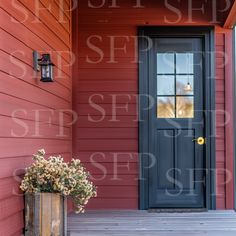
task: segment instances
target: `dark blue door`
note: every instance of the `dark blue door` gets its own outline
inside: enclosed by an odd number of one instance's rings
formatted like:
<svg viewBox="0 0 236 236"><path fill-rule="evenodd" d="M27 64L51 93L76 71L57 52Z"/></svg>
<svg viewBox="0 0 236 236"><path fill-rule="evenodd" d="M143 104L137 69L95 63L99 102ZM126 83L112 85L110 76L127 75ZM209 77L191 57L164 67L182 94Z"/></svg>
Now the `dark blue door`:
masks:
<svg viewBox="0 0 236 236"><path fill-rule="evenodd" d="M205 189L204 166L204 103L203 92L204 56L202 52L202 43L201 38L190 38L171 37L167 38L157 38L153 39L153 46L149 55L149 60L148 64L149 70L149 93L150 97L155 98L155 104L149 111L149 150L153 157L149 171L149 208L201 208L205 207Z"/></svg>

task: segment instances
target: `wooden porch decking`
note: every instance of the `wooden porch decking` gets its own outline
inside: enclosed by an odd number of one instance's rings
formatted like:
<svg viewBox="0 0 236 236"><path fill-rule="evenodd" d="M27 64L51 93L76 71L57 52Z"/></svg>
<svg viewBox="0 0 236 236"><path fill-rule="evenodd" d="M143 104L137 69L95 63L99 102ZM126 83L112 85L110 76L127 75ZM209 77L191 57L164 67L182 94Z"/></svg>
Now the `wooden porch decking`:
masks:
<svg viewBox="0 0 236 236"><path fill-rule="evenodd" d="M185 236L190 235L197 236L195 235L204 236L236 236L236 213L233 211L213 211L197 213L149 213L146 211L91 211L80 215L70 214L68 218L68 236L75 236L79 235L90 236L113 235L125 236L128 235L136 235L149 236L153 235L162 236Z"/></svg>

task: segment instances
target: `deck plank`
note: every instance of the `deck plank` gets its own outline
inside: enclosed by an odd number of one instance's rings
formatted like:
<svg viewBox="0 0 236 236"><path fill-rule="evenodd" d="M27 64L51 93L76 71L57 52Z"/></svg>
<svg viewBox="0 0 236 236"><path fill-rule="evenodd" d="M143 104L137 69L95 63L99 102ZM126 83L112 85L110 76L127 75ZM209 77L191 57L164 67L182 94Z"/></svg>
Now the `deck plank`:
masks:
<svg viewBox="0 0 236 236"><path fill-rule="evenodd" d="M236 213L233 211L217 211L186 213L150 213L146 211L89 211L84 214L78 215L70 214L68 218L68 236L78 236L82 235L87 236L115 235L114 236L139 235L150 236L148 235L169 236L191 235L208 236L236 236Z"/></svg>

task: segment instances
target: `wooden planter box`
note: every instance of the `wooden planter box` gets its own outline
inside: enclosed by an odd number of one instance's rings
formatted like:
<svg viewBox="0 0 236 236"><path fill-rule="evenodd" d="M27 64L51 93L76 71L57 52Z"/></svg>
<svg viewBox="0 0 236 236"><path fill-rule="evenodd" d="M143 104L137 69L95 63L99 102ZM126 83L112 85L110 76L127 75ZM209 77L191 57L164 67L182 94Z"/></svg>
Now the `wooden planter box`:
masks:
<svg viewBox="0 0 236 236"><path fill-rule="evenodd" d="M48 193L41 193L37 194L26 194L25 199L25 236L66 236L67 214L66 199L62 196L58 194Z"/></svg>

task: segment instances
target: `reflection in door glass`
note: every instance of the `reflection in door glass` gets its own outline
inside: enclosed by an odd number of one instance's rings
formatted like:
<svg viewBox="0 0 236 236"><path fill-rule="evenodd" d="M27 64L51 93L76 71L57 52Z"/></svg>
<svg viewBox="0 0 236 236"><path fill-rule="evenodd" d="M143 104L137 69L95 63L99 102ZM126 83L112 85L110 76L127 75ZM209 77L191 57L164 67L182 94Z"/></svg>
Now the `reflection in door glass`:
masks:
<svg viewBox="0 0 236 236"><path fill-rule="evenodd" d="M193 84L194 79L193 75L176 75L176 94L179 95L193 95L194 87L194 82Z"/></svg>
<svg viewBox="0 0 236 236"><path fill-rule="evenodd" d="M175 95L175 79L174 75L158 75L157 80L157 94L160 95Z"/></svg>
<svg viewBox="0 0 236 236"><path fill-rule="evenodd" d="M179 74L193 74L194 67L193 66L193 53L176 53L176 73Z"/></svg>
<svg viewBox="0 0 236 236"><path fill-rule="evenodd" d="M172 53L158 53L157 56L157 63L158 73L161 74L173 74L175 69L174 56L176 54Z"/></svg>
<svg viewBox="0 0 236 236"><path fill-rule="evenodd" d="M179 118L193 118L194 116L194 102L193 97L187 97L179 96L177 97L176 98L176 117Z"/></svg>
<svg viewBox="0 0 236 236"><path fill-rule="evenodd" d="M158 97L157 102L157 113L159 118L175 118L175 98L173 97Z"/></svg>

